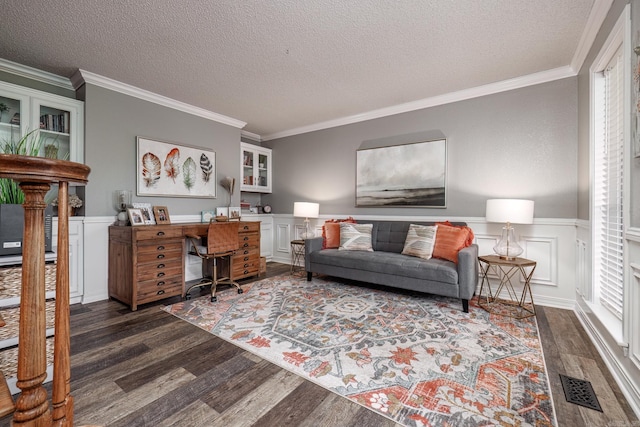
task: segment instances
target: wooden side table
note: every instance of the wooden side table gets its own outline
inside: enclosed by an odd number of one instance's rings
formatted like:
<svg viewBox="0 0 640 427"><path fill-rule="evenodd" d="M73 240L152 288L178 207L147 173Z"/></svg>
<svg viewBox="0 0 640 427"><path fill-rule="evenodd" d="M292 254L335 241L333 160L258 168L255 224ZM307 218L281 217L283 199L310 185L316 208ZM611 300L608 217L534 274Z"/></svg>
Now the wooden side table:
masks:
<svg viewBox="0 0 640 427"><path fill-rule="evenodd" d="M519 319L530 317L536 315L530 284L537 262L523 258L516 258L512 260L503 259L496 255L478 256L482 279L478 300L478 304L490 313L503 315ZM520 296L513 286L512 280L519 272L525 282ZM489 276L492 272L500 279L497 289L493 292ZM505 289L509 299L499 297Z"/></svg>
<svg viewBox="0 0 640 427"><path fill-rule="evenodd" d="M304 240L299 239L297 240L291 240L291 267L290 274L304 274L305 250L305 244Z"/></svg>

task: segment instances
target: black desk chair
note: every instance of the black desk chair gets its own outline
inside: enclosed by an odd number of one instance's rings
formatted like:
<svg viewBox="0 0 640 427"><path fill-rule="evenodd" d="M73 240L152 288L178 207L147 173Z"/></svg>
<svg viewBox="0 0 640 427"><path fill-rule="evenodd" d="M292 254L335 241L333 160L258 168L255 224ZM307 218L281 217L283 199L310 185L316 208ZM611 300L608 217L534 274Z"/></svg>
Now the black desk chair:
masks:
<svg viewBox="0 0 640 427"><path fill-rule="evenodd" d="M239 226L239 222L211 222L208 227L207 244L206 248L198 245L199 236L193 235L186 235L191 241L194 249L189 253L201 257L202 263L203 279L198 283L189 287L185 294L185 299L191 299L190 291L194 288L211 285L211 302L217 302L216 292L218 284L228 284L236 287L238 294L244 293L239 284L232 280L233 264L233 256L239 248L238 232ZM218 259L227 259L228 271L222 272L227 274L222 277L218 277L221 273L218 269L219 264Z"/></svg>

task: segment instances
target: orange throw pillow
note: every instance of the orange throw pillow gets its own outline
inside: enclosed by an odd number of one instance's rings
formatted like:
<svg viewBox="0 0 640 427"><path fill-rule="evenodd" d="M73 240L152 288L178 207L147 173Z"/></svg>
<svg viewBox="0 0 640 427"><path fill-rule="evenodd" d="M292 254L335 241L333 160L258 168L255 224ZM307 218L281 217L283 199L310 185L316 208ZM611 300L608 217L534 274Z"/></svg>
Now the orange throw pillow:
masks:
<svg viewBox="0 0 640 427"><path fill-rule="evenodd" d="M454 225L450 222L449 221L446 221L442 222L436 222L437 225L444 225L452 227L461 228L466 229L468 232L468 236L464 247L467 247L473 244L474 238L474 234L471 228L467 226L459 225Z"/></svg>
<svg viewBox="0 0 640 427"><path fill-rule="evenodd" d="M337 249L340 245L340 228L339 223L343 222L352 223L356 223L355 219L351 217L347 217L349 218L338 220L333 219L327 220L323 226L322 231L323 242L322 249Z"/></svg>
<svg viewBox="0 0 640 427"><path fill-rule="evenodd" d="M468 238L469 233L466 229L439 224L437 228L435 244L432 257L439 258L451 261L457 264L458 260L458 253L462 248L466 247L465 244Z"/></svg>

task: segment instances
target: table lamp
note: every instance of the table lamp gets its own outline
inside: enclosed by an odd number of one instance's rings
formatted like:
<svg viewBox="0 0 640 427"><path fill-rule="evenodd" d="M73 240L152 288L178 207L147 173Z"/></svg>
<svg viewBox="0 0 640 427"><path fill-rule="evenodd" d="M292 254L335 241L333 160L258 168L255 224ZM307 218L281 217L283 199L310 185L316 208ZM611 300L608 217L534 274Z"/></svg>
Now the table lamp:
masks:
<svg viewBox="0 0 640 427"><path fill-rule="evenodd" d="M293 213L294 217L304 217L305 228L305 232L301 234L302 239L309 239L314 237L316 235L309 231L309 218L318 218L319 214L319 203L301 202L294 202L294 211Z"/></svg>
<svg viewBox="0 0 640 427"><path fill-rule="evenodd" d="M530 200L516 199L489 199L486 203L486 221L491 222L506 223L502 230L502 235L494 248L495 253L499 255L501 259L513 260L523 252L523 248L518 243L515 237L514 229L511 225L512 223L521 224L533 224L534 202Z"/></svg>

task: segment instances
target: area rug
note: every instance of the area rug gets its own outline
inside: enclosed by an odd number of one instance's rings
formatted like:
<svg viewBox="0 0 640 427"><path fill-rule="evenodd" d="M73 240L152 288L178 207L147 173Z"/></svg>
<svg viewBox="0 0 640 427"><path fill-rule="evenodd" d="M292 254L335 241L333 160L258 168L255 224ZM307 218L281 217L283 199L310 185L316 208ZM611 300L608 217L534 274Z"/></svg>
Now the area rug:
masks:
<svg viewBox="0 0 640 427"><path fill-rule="evenodd" d="M208 296L167 306L166 311L405 426L487 426L491 425L556 426L556 421L535 318L517 320L487 313L472 299L469 313L464 313L458 299L383 290L314 277L312 281L284 275L243 285L243 295L233 291L218 293L218 303L211 303Z"/></svg>

